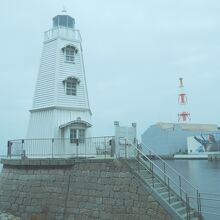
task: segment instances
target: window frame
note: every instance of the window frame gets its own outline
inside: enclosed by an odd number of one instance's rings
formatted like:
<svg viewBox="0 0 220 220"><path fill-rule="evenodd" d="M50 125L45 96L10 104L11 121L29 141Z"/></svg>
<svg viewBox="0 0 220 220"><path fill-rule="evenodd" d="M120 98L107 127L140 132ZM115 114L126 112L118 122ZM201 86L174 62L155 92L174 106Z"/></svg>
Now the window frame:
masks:
<svg viewBox="0 0 220 220"><path fill-rule="evenodd" d="M77 95L77 79L71 78L67 78L65 84L65 91L66 95L75 96Z"/></svg>
<svg viewBox="0 0 220 220"><path fill-rule="evenodd" d="M73 63L74 65L75 61L75 58L78 53L78 48L73 45L67 45L62 48L64 55L64 61L67 63Z"/></svg>
<svg viewBox="0 0 220 220"><path fill-rule="evenodd" d="M68 45L65 49L65 61L71 63L75 63L75 48L73 47L68 47Z"/></svg>
<svg viewBox="0 0 220 220"><path fill-rule="evenodd" d="M77 143L77 129L75 128L70 128L70 143Z"/></svg>
<svg viewBox="0 0 220 220"><path fill-rule="evenodd" d="M73 144L80 144L85 143L86 133L86 129L82 128L70 128L69 131L70 143ZM83 132L83 136L82 134Z"/></svg>

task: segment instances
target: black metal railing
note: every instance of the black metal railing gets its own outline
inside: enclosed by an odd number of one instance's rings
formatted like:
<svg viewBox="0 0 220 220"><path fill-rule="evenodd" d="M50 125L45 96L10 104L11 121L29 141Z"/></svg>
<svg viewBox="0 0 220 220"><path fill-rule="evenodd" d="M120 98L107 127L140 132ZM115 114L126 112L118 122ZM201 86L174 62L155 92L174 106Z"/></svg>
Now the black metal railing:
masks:
<svg viewBox="0 0 220 220"><path fill-rule="evenodd" d="M161 184L167 186L168 192L168 200L170 204L171 195L174 193L178 195L181 200L185 205L187 213L187 219L191 219L193 217L197 217L200 219L210 219L215 220L220 219L220 194L213 193L201 192L192 183L179 173L171 166L158 155L154 151L143 144L136 145L131 142L127 141L127 144L124 145L124 155L127 155L128 150L128 143L131 145L136 152L133 155L136 160L146 171L151 173L153 187L154 187L155 179L160 180Z"/></svg>
<svg viewBox="0 0 220 220"><path fill-rule="evenodd" d="M8 141L7 150L7 157L39 158L43 157L44 158L70 157L100 157L102 158L113 157L115 153L115 141L113 136L106 136L104 137L96 137L81 139L76 139L54 138L30 139L26 139L12 140Z"/></svg>
<svg viewBox="0 0 220 220"><path fill-rule="evenodd" d="M136 159L146 171L151 173L153 187L155 187L155 180L159 181L161 185L165 186L168 191L168 202L171 203L171 197L172 199L176 194L186 209L187 216L187 220L188 220L192 217L201 217L201 211L200 203L197 203L196 199L193 200L188 197L193 194L197 199L198 189L194 187L191 183L182 176L159 156L145 146L142 144L138 146L132 145L136 149L137 155ZM151 151L148 155L147 150Z"/></svg>
<svg viewBox="0 0 220 220"><path fill-rule="evenodd" d="M92 157L101 158L122 157L126 159L134 158L142 168L151 173L153 187L155 187L156 181L158 181L168 189L168 202L171 203L172 195L176 194L184 204L187 212L187 220L188 220L195 216L195 217L215 220L220 219L220 194L214 194L201 192L188 180L179 173L171 166L151 149L143 144L137 144L136 140L131 141L125 138L118 143L115 143L115 136L107 136L105 137L95 137L83 139L60 139L56 138L34 139L26 139L12 140L8 141L7 151L7 157L14 158L18 157L39 158L48 158L71 157ZM117 144L120 144L120 148L117 153ZM119 151L124 151L123 153Z"/></svg>
<svg viewBox="0 0 220 220"><path fill-rule="evenodd" d="M199 198L201 209L202 215L204 216L204 220L205 219L220 220L220 194L214 193L200 192L199 194Z"/></svg>

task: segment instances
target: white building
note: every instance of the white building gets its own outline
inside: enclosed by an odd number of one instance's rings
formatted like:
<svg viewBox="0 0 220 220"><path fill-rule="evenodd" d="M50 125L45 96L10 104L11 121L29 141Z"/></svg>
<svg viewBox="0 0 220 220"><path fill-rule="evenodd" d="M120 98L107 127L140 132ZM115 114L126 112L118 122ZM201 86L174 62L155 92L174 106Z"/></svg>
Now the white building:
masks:
<svg viewBox="0 0 220 220"><path fill-rule="evenodd" d="M204 124L182 123L170 123L160 122L150 126L142 135L142 143L144 144L154 151L158 154L161 155L170 155L180 153L180 154L184 153L188 153L187 138L193 136L208 134L212 134L218 132L219 132L218 126L215 124Z"/></svg>
<svg viewBox="0 0 220 220"><path fill-rule="evenodd" d="M64 12L62 14L58 15L53 18L53 28L45 32L44 37L43 48L38 77L37 79L33 102L33 106L30 112L30 116L27 134L27 139L54 138L69 139L69 143L73 143L79 141L91 136L91 116L92 114L90 109L88 95L83 58L80 31L75 29L75 20Z"/></svg>

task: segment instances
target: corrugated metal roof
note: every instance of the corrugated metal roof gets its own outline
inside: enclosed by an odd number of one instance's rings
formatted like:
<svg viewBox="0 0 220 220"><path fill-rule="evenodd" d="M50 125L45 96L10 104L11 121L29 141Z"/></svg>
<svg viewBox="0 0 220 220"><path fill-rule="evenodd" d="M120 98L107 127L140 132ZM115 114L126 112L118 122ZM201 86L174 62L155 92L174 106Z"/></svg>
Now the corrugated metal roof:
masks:
<svg viewBox="0 0 220 220"><path fill-rule="evenodd" d="M219 131L218 128L217 124L202 124L194 123L196 124L192 123L172 123L160 122L156 124L159 128L164 129L168 129L175 128L177 126L181 128L182 130L197 131Z"/></svg>

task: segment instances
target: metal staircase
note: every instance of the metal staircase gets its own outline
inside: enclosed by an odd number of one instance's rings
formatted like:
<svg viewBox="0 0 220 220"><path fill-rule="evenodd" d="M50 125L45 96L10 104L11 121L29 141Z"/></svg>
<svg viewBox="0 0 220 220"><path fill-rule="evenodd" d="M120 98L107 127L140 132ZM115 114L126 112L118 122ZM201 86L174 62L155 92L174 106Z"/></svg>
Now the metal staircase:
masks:
<svg viewBox="0 0 220 220"><path fill-rule="evenodd" d="M173 219L178 220L198 220L202 219L201 212L201 204L199 191L190 183L169 165L160 157L154 153L144 145L138 145L130 143L125 146L125 159L121 160L129 167L130 170L150 193L154 194L153 195L159 202L171 215ZM137 155L134 157L128 156L130 155Z"/></svg>

